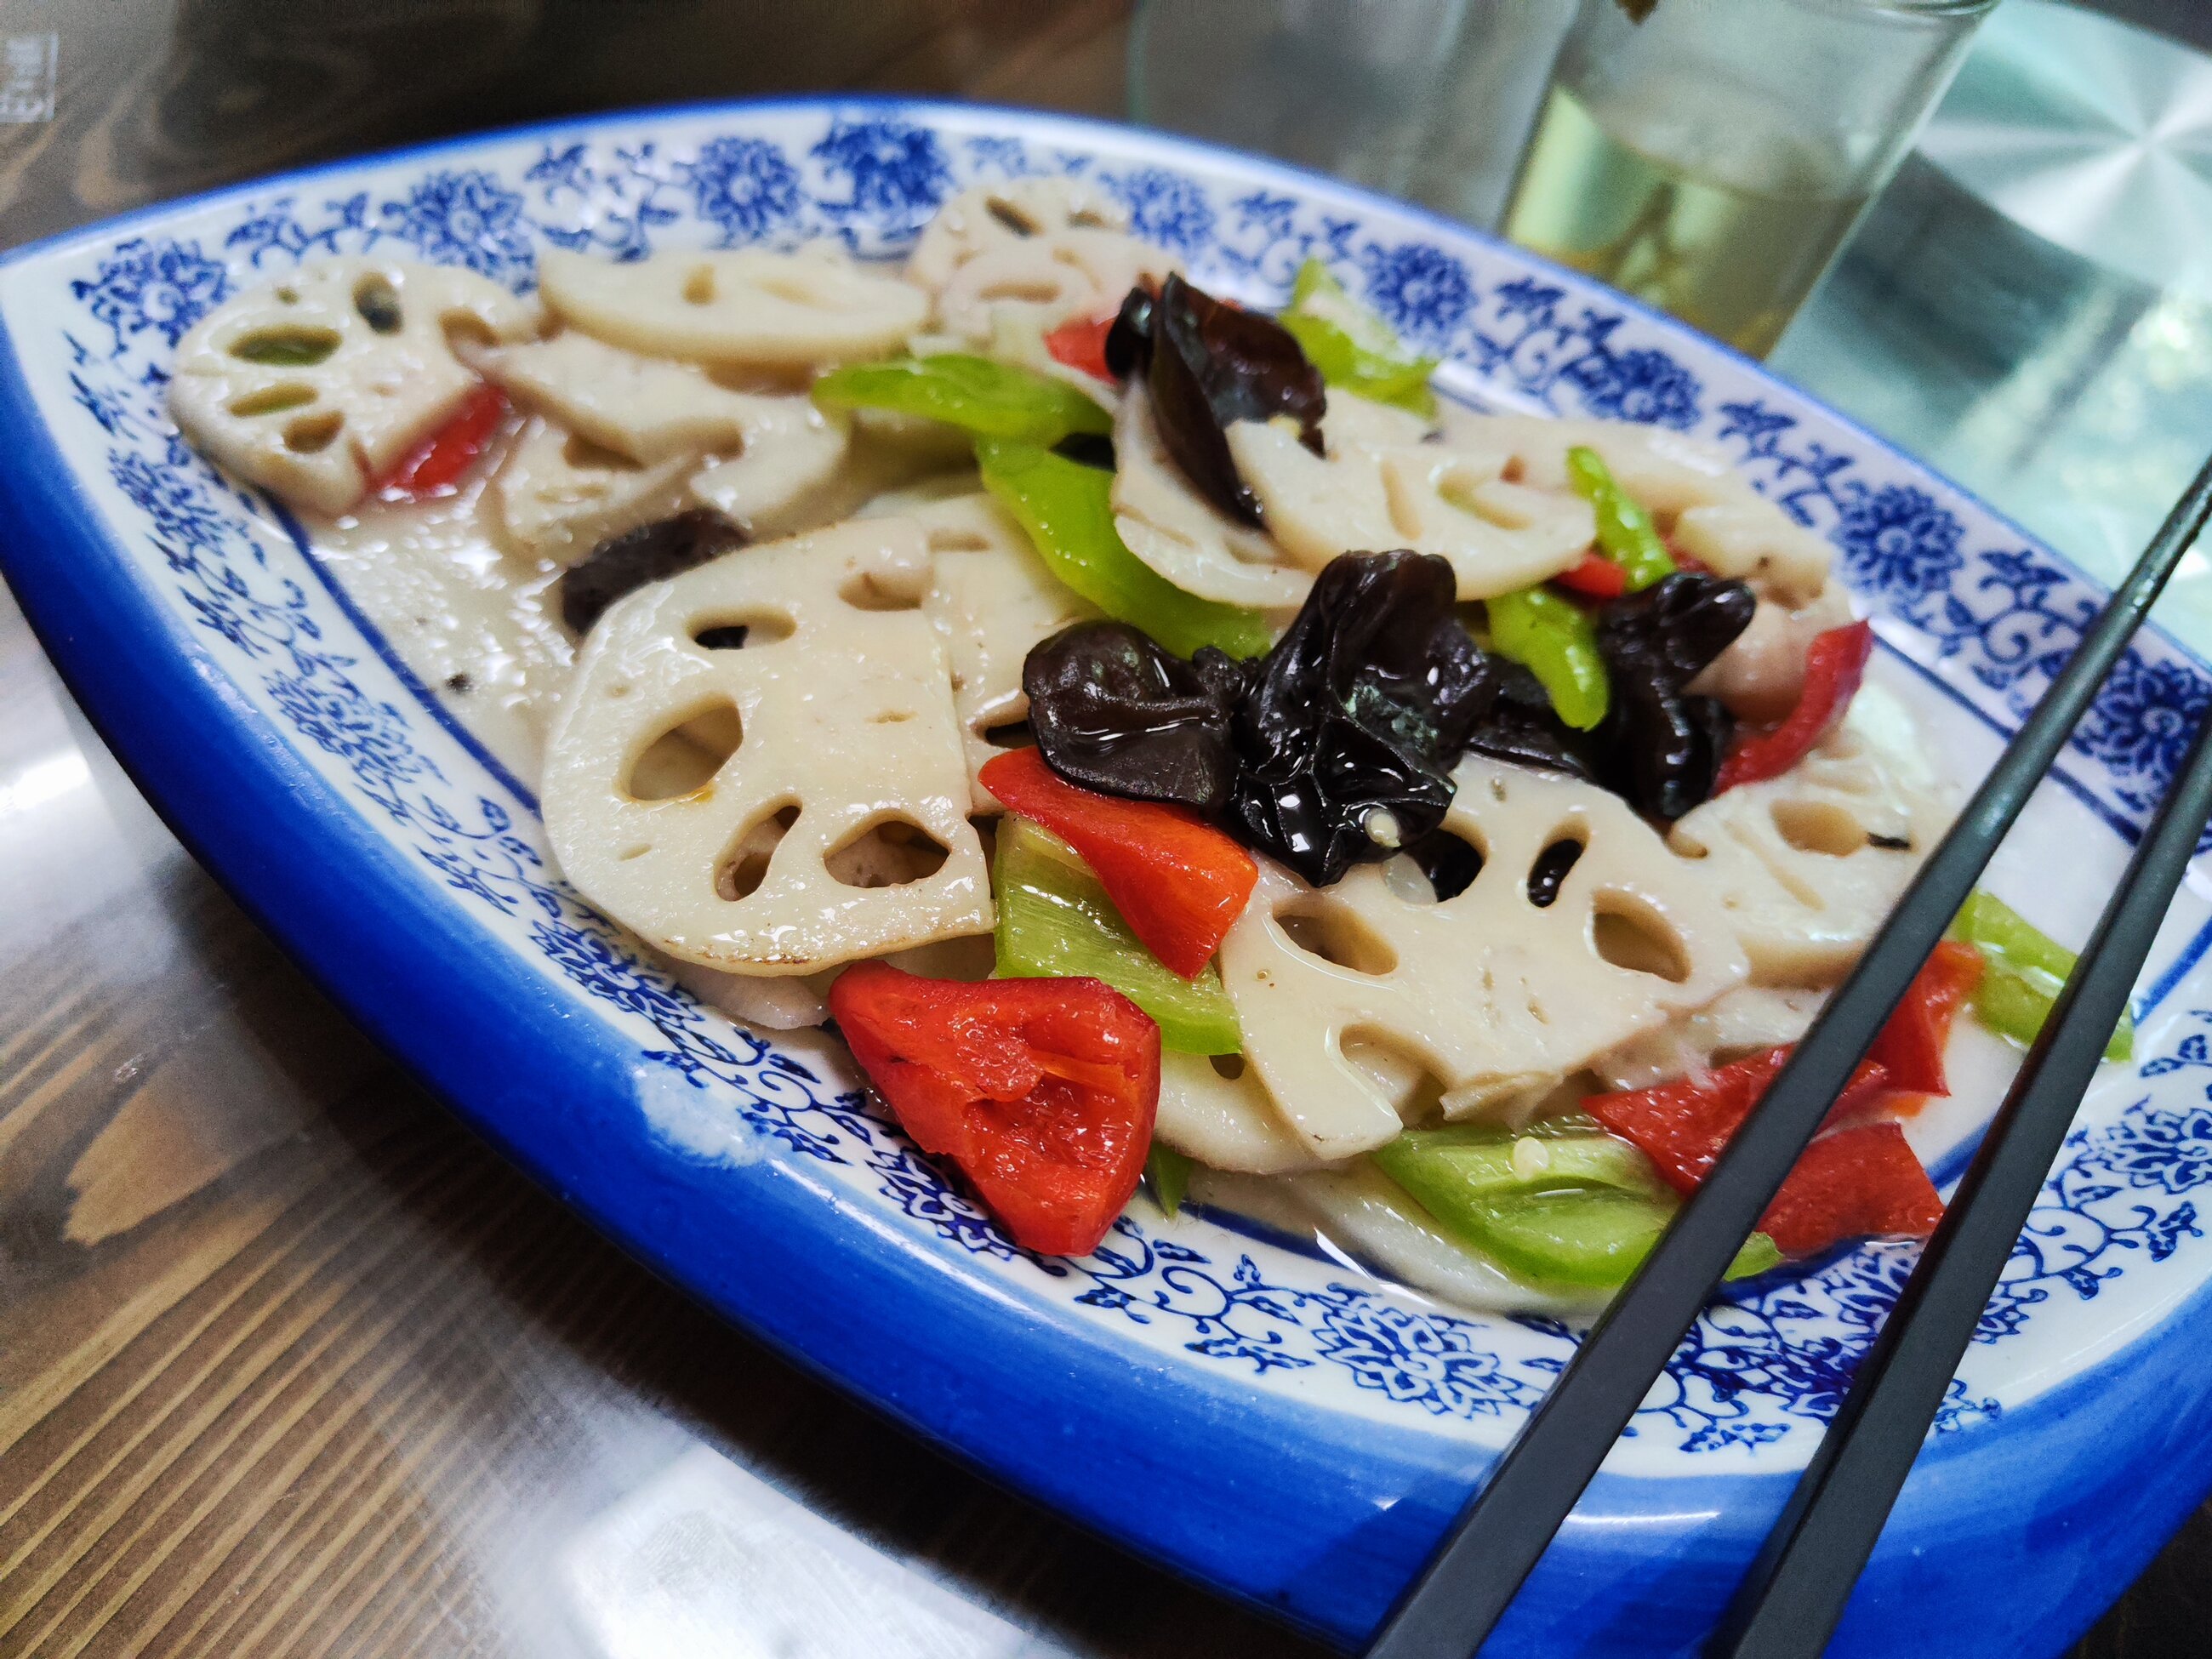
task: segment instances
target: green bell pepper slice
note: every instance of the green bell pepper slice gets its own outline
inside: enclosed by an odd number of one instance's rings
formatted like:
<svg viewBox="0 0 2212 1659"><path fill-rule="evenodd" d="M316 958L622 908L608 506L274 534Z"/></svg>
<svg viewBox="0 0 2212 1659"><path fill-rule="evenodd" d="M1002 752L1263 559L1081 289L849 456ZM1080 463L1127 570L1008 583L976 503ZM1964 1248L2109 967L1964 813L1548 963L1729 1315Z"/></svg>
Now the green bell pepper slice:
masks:
<svg viewBox="0 0 2212 1659"><path fill-rule="evenodd" d="M1512 1273L1540 1283L1578 1288L1613 1288L1624 1283L1647 1255L1680 1202L1642 1152L1624 1139L1572 1127L1538 1127L1522 1135L1487 1125L1406 1132L1370 1155L1379 1169L1412 1196L1446 1231ZM1779 1265L1782 1254L1765 1234L1753 1234L1739 1251L1727 1277L1746 1278Z"/></svg>
<svg viewBox="0 0 2212 1659"><path fill-rule="evenodd" d="M1214 645L1235 658L1264 653L1273 637L1260 613L1200 599L1176 587L1137 558L1122 542L1113 520L1110 473L1060 457L1044 447L1009 439L978 437L975 453L985 488L1020 522L1045 563L1064 584L1111 617L1139 628L1170 652L1188 657L1202 646Z"/></svg>
<svg viewBox="0 0 2212 1659"><path fill-rule="evenodd" d="M1984 972L1974 994L1973 1008L1978 1020L1989 1029L2025 1047L2037 1038L2077 959L2075 953L2049 938L1991 893L1977 888L1969 896L1952 927L1953 936L1977 947L1984 959ZM2104 1053L2108 1060L2127 1060L2132 1057L2132 1014L2124 1014Z"/></svg>
<svg viewBox="0 0 2212 1659"><path fill-rule="evenodd" d="M1594 730L1604 719L1609 708L1609 678L1596 642L1595 624L1589 614L1570 600L1540 586L1493 597L1486 601L1490 642L1499 653L1528 668L1543 685L1559 718L1571 728Z"/></svg>
<svg viewBox="0 0 2212 1659"><path fill-rule="evenodd" d="M1181 1052L1211 1055L1238 1053L1242 1047L1239 1021L1215 969L1209 964L1195 980L1185 980L1161 963L1133 933L1096 877L1066 842L1029 821L1008 814L999 822L993 883L997 895L996 966L1000 977L1091 977L1102 980L1135 1002L1160 1025L1163 1046Z"/></svg>
<svg viewBox="0 0 2212 1659"><path fill-rule="evenodd" d="M827 410L877 409L933 419L984 436L1024 441L1048 447L1076 433L1107 434L1113 426L1109 412L1073 385L1023 368L977 356L945 354L850 365L831 370L817 380L811 390L814 402Z"/></svg>
<svg viewBox="0 0 2212 1659"><path fill-rule="evenodd" d="M1171 1219L1179 1213L1187 1192L1194 1160L1155 1139L1148 1152L1145 1177L1163 1212Z"/></svg>
<svg viewBox="0 0 2212 1659"><path fill-rule="evenodd" d="M1289 304L1276 319L1296 340L1327 385L1404 410L1425 420L1435 418L1436 401L1429 382L1439 360L1411 356L1384 320L1353 299L1319 259L1309 258L1297 273Z"/></svg>
<svg viewBox="0 0 2212 1659"><path fill-rule="evenodd" d="M1650 514L1619 484L1595 449L1578 445L1567 451L1566 465L1571 487L1595 507L1599 548L1605 556L1622 568L1629 592L1641 591L1677 571L1677 566Z"/></svg>

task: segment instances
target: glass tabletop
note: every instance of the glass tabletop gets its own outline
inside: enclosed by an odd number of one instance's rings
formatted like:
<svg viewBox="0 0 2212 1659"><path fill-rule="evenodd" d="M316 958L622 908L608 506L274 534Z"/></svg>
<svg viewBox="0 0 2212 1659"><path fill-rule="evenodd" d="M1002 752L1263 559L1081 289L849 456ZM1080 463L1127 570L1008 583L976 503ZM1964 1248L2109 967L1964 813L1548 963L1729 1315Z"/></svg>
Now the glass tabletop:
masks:
<svg viewBox="0 0 2212 1659"><path fill-rule="evenodd" d="M2117 580L2212 447L2212 58L2154 33L2045 0L2009 0L1991 19L1911 158L1877 201L1770 360L1777 369L1973 490L2104 581ZM2187 556L2156 614L2198 652L2212 653L2212 563L2201 546Z"/></svg>

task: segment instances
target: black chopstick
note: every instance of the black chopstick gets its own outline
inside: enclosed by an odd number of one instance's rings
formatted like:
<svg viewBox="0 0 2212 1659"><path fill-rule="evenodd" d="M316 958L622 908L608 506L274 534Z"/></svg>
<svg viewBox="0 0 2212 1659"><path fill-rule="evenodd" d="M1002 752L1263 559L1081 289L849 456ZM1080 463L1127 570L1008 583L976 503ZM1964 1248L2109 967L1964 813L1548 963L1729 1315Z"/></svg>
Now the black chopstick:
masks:
<svg viewBox="0 0 2212 1659"><path fill-rule="evenodd" d="M1910 1470L2099 1064L2212 811L2212 720L2202 720L2181 775L2141 842L1932 1238L1708 1651L1717 1659L1808 1659L1823 1650Z"/></svg>
<svg viewBox="0 0 2212 1659"><path fill-rule="evenodd" d="M1703 1183L1606 1313L1384 1622L1368 1650L1369 1659L1464 1659L1486 1638L1671 1356L1875 1036L1959 908L2212 510L2212 459L2207 462L1917 877L1857 965L1818 1018Z"/></svg>

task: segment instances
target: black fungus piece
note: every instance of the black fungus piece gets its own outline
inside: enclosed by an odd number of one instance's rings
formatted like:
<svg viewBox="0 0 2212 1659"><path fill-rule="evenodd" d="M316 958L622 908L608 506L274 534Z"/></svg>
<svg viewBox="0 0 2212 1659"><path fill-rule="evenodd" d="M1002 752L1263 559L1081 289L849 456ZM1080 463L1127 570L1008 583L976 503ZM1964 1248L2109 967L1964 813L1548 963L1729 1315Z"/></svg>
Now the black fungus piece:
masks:
<svg viewBox="0 0 2212 1659"><path fill-rule="evenodd" d="M1598 644L1610 667L1633 661L1644 665L1647 677L1678 691L1711 663L1748 626L1755 609L1756 599L1746 583L1694 573L1677 571L1644 590L1608 601L1601 611L1597 626Z"/></svg>
<svg viewBox="0 0 2212 1659"><path fill-rule="evenodd" d="M1467 748L1497 760L1595 779L1595 744L1589 735L1574 731L1559 720L1542 684L1526 666L1494 657L1490 660L1497 685L1496 695L1486 715L1473 727Z"/></svg>
<svg viewBox="0 0 2212 1659"><path fill-rule="evenodd" d="M1105 434L1095 433L1077 433L1068 434L1053 446L1053 452L1064 459L1109 472L1115 468L1115 453L1111 438Z"/></svg>
<svg viewBox="0 0 2212 1659"><path fill-rule="evenodd" d="M1117 380L1125 380L1148 359L1154 294L1142 285L1133 287L1120 307L1104 341L1103 354L1108 368Z"/></svg>
<svg viewBox="0 0 2212 1659"><path fill-rule="evenodd" d="M1481 852L1464 839L1440 828L1411 843L1404 849L1428 880L1438 902L1448 902L1467 890L1480 872L1485 861Z"/></svg>
<svg viewBox="0 0 2212 1659"><path fill-rule="evenodd" d="M1211 815L1229 799L1237 765L1231 730L1233 710L1243 692L1246 670L1218 650L1206 647L1190 661L1174 656L1133 625L1115 622L1086 622L1064 629L1032 647L1024 663L1024 689L1030 703L1029 725L1045 760L1055 773L1080 787L1131 799L1180 804Z"/></svg>
<svg viewBox="0 0 2212 1659"><path fill-rule="evenodd" d="M1322 454L1322 421L1327 403L1322 381L1292 336L1270 316L1222 303L1171 274L1150 307L1145 381L1164 447L1197 489L1225 513L1255 527L1261 524L1260 503L1237 472L1225 434L1237 421L1267 422L1286 416L1297 424L1300 441L1316 455Z"/></svg>
<svg viewBox="0 0 2212 1659"><path fill-rule="evenodd" d="M1320 886L1337 881L1354 862L1383 859L1437 830L1452 799L1451 768L1495 696L1495 670L1453 613L1455 584L1450 566L1440 557L1402 552L1341 556L1323 569L1289 629L1259 664L1233 725L1240 769L1228 815L1238 835Z"/></svg>
<svg viewBox="0 0 2212 1659"><path fill-rule="evenodd" d="M1650 817L1672 822L1709 798L1733 732L1733 716L1714 699L1686 695L1684 688L1747 627L1757 602L1746 584L1692 573L1676 573L1641 592L1609 601L1599 614L1596 641L1612 678L1612 709L1599 732L1599 780Z"/></svg>
<svg viewBox="0 0 2212 1659"><path fill-rule="evenodd" d="M1556 901L1562 884L1584 850L1583 842L1565 838L1552 842L1544 848L1531 867L1527 878L1526 890L1530 903L1537 908L1547 908Z"/></svg>
<svg viewBox="0 0 2212 1659"><path fill-rule="evenodd" d="M579 636L586 634L608 606L641 586L673 576L744 544L744 532L711 509L697 508L610 538L598 544L584 561L569 569L561 580L561 604L563 620Z"/></svg>
<svg viewBox="0 0 2212 1659"><path fill-rule="evenodd" d="M1605 760L1599 781L1648 817L1670 823L1709 799L1734 731L1734 719L1725 706L1709 697L1672 695L1615 679L1615 704L1601 734L1606 740Z"/></svg>

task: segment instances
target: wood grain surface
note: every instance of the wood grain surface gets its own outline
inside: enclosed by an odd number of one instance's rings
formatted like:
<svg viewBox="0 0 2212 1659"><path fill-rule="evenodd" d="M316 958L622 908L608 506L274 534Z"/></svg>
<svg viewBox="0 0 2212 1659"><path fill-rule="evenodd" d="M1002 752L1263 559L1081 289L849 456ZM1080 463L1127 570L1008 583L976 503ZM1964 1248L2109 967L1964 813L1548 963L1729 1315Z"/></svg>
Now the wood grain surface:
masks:
<svg viewBox="0 0 2212 1659"><path fill-rule="evenodd" d="M783 1363L634 1266L462 1130L325 1001L170 838L75 711L10 602L0 599L0 1656L1297 1656L1322 1650L1136 1561L982 1482ZM815 5L628 0L0 0L0 35L52 30L61 37L56 118L0 130L0 243L9 245L149 201L368 149L566 112L815 86L929 91L1117 114L1128 7L1121 0L823 0ZM2212 1524L2201 1516L2081 1651L2104 1659L2212 1651Z"/></svg>

